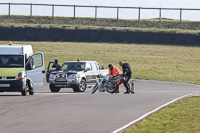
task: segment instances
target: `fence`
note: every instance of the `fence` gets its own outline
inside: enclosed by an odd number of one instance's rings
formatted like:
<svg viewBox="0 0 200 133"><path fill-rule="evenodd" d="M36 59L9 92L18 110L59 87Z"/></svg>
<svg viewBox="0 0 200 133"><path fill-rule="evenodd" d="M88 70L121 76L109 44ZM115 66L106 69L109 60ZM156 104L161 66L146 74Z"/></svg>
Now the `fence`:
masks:
<svg viewBox="0 0 200 133"><path fill-rule="evenodd" d="M144 43L150 44L148 43L155 44L161 44L182 45L193 45L200 46L200 34L195 34L177 33L155 32L130 31L130 30L123 31L113 30L108 30L104 29L100 30L86 29L80 29L50 28L43 28L37 27L39 28L25 27L0 27L0 40L4 40L5 41L9 40L16 41L61 41L74 42L72 41L81 42L108 42L108 43L112 42L117 43L137 43L146 44Z"/></svg>
<svg viewBox="0 0 200 133"><path fill-rule="evenodd" d="M138 10L138 21L142 20L141 19L141 10L155 10L159 11L158 17L160 22L162 21L162 11L168 10L174 11L178 11L180 12L179 17L179 21L182 22L183 11L200 11L200 9L196 9L182 8L154 8L138 7L123 7L107 6L90 6L74 5L64 5L48 4L40 4L24 3L0 3L0 5L7 5L8 7L8 16L11 16L11 6L14 5L23 5L30 6L30 17L34 16L33 15L33 6L48 6L52 8L52 18L56 17L55 16L55 7L72 7L73 9L73 16L75 19L76 15L76 9L79 8L94 8L94 18L97 19L98 17L98 9L103 8L111 8L116 10L116 16L117 22L119 19L120 9L133 9Z"/></svg>

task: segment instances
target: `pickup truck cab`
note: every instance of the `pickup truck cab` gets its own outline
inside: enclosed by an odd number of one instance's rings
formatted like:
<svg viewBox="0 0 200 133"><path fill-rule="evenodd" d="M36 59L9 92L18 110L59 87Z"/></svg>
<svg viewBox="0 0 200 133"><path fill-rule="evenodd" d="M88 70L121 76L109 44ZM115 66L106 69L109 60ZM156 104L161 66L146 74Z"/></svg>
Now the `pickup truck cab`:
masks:
<svg viewBox="0 0 200 133"><path fill-rule="evenodd" d="M14 45L10 43L9 45L0 45L0 92L20 92L25 97L28 91L30 95L34 95L34 88L41 87L43 86L43 82L45 74L45 70L44 63L43 53L37 53L33 54L32 46L30 45Z"/></svg>
<svg viewBox="0 0 200 133"><path fill-rule="evenodd" d="M83 92L86 90L88 82L89 83L96 83L96 76L100 74L105 75L109 74L108 73L108 69L102 70L100 70L100 66L98 62L94 61L70 61L72 62L67 62L63 64L60 71L54 71L50 73L49 80L49 87L52 93L53 92L59 92L61 88L73 88L73 91L76 92Z"/></svg>

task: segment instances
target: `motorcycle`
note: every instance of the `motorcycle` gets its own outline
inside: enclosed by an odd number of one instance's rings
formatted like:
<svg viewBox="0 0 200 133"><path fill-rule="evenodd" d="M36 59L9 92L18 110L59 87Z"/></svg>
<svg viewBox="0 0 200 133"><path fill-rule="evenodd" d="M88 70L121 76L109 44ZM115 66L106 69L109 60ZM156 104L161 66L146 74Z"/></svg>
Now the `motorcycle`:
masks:
<svg viewBox="0 0 200 133"><path fill-rule="evenodd" d="M109 93L115 93L117 90L119 86L119 84L117 82L120 80L121 83L125 80L123 76L122 78L122 75L111 76L107 75L104 76L100 74L100 76L99 74L96 78L96 84L93 88L92 90L92 94L94 94L99 88L99 92L102 92L107 91Z"/></svg>

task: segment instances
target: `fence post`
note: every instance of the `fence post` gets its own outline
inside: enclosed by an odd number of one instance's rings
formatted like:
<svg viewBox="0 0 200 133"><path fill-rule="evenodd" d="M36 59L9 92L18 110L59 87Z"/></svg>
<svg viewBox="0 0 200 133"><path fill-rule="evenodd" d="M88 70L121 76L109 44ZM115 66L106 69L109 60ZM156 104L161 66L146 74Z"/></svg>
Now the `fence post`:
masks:
<svg viewBox="0 0 200 133"><path fill-rule="evenodd" d="M139 9L138 14L138 21L140 21L140 7L137 9Z"/></svg>
<svg viewBox="0 0 200 133"><path fill-rule="evenodd" d="M117 7L117 22L119 18L119 7Z"/></svg>
<svg viewBox="0 0 200 133"><path fill-rule="evenodd" d="M30 17L32 17L32 2L30 5Z"/></svg>
<svg viewBox="0 0 200 133"><path fill-rule="evenodd" d="M52 5L52 20L54 17L54 5Z"/></svg>
<svg viewBox="0 0 200 133"><path fill-rule="evenodd" d="M160 10L159 13L159 22L161 22L161 8L158 10Z"/></svg>
<svg viewBox="0 0 200 133"><path fill-rule="evenodd" d="M97 6L95 6L95 21L97 18Z"/></svg>
<svg viewBox="0 0 200 133"><path fill-rule="evenodd" d="M180 8L180 23L182 23L182 8Z"/></svg>
<svg viewBox="0 0 200 133"><path fill-rule="evenodd" d="M74 7L74 17L75 19L76 8L75 4Z"/></svg>
<svg viewBox="0 0 200 133"><path fill-rule="evenodd" d="M10 9L11 11L11 4L9 2L8 13L9 18L11 14L11 13Z"/></svg>

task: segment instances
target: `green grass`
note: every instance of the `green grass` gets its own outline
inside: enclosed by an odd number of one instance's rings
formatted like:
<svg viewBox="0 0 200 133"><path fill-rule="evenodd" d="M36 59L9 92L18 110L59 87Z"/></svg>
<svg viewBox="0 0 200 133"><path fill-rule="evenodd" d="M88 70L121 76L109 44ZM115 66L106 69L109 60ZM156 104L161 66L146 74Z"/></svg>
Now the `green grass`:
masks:
<svg viewBox="0 0 200 133"><path fill-rule="evenodd" d="M45 58L45 63L47 67L49 61L54 61L54 59L58 59L60 64L67 61L75 61L79 56L81 60L93 60L97 61L102 65L107 67L110 62L120 68L118 64L119 60L122 60L129 63L132 69L133 73L133 78L140 79L154 80L165 81L179 82L196 84L200 84L200 79L197 77L200 77L200 47L171 46L155 45L130 44L122 44L100 43L89 43L67 42L12 42L18 44L32 44L34 52L44 52ZM1 40L0 44L8 44L8 42L2 42Z"/></svg>
<svg viewBox="0 0 200 133"><path fill-rule="evenodd" d="M200 21L183 21L181 24L178 20L174 20L164 19L160 23L158 19L151 19L138 21L136 20L121 20L117 21L116 19L108 19L100 18L96 20L93 18L80 18L60 17L55 17L53 20L51 17L37 16L32 17L26 16L13 16L9 17L1 14L0 19L0 26L3 27L7 27L11 26L18 27L44 27L48 28L52 27L63 28L68 28L72 29L76 28L83 29L102 29L119 30L123 30L142 31L167 32L188 33L200 33Z"/></svg>
<svg viewBox="0 0 200 133"><path fill-rule="evenodd" d="M184 99L161 110L153 114L146 119L143 120L137 124L123 131L123 133L200 133L200 97L192 97L190 98Z"/></svg>

